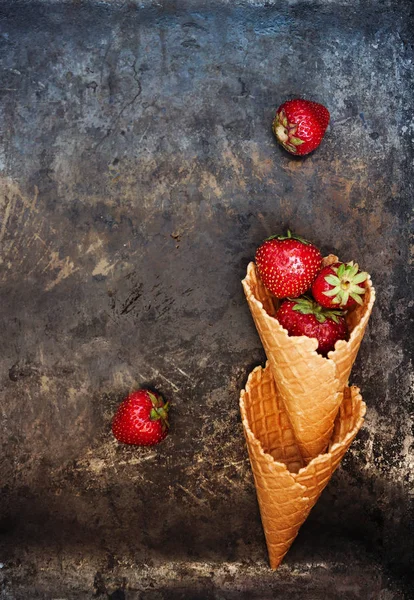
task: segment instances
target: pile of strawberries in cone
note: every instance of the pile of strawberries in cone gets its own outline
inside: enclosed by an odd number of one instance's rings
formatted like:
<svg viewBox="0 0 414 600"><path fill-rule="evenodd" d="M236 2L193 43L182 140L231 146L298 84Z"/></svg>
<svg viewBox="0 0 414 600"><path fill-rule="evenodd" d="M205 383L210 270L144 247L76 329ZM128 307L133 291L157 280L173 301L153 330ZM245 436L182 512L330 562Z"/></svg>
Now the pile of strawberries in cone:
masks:
<svg viewBox="0 0 414 600"><path fill-rule="evenodd" d="M324 258L314 245L288 232L287 236L276 236L265 241L256 252L255 262L249 264L243 286L248 304L267 357L266 368L254 368L241 395L240 405L243 424L271 566L277 568L292 544L298 532L362 425L365 408L359 389L348 385L348 380L369 320L375 298L375 292L368 274L360 270L354 262L343 263L331 254Z"/></svg>

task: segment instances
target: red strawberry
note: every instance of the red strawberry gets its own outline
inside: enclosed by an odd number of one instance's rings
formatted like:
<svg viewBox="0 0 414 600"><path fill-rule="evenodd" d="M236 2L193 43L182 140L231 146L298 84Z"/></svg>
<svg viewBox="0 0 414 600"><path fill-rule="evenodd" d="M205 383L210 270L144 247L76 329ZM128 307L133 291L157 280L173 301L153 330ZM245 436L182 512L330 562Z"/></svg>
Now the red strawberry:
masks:
<svg viewBox="0 0 414 600"><path fill-rule="evenodd" d="M265 287L278 298L297 297L303 294L311 285L320 268L322 259L320 251L309 242L298 236L294 236L288 231L287 236L273 236L267 239L256 251L255 261L260 276Z"/></svg>
<svg viewBox="0 0 414 600"><path fill-rule="evenodd" d="M112 424L112 430L113 434L117 440L123 443L145 446L155 445L166 437L168 433L169 424L167 419L169 407L169 402L165 403L161 395L146 389L140 389L127 397L120 405L114 417Z"/></svg>
<svg viewBox="0 0 414 600"><path fill-rule="evenodd" d="M359 270L358 265L352 261L348 263L338 262L324 268L319 272L312 285L312 292L313 296L318 303L324 307L329 308L340 308L344 310L350 309L363 302L361 297L366 291L364 282L367 280L368 274Z"/></svg>
<svg viewBox="0 0 414 600"><path fill-rule="evenodd" d="M305 296L300 298L292 300L286 300L282 303L275 316L283 328L287 330L290 336L305 336L317 339L318 343L317 351L325 357L329 351L333 350L337 340L348 338L348 331L346 322L343 316L343 312L339 310L330 310L324 309L315 302Z"/></svg>
<svg viewBox="0 0 414 600"><path fill-rule="evenodd" d="M327 128L330 117L329 111L322 104L302 99L295 99L283 103L277 110L273 123L273 130L279 142L288 152L298 155L305 155L316 149L320 144Z"/></svg>

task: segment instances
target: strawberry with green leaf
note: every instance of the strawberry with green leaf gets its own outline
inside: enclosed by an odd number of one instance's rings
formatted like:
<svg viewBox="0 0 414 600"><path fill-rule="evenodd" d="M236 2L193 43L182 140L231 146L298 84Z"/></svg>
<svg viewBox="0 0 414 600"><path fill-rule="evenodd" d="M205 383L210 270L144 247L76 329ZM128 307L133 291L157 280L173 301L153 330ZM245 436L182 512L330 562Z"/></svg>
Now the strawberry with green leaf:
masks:
<svg viewBox="0 0 414 600"><path fill-rule="evenodd" d="M337 262L329 266L322 268L315 279L312 285L312 294L315 300L322 306L326 308L339 308L345 310L353 309L357 304L362 305L363 301L362 297L366 292L365 283L368 277L368 273L359 270L359 265L352 261L347 263Z"/></svg>
<svg viewBox="0 0 414 600"><path fill-rule="evenodd" d="M278 298L298 297L309 289L321 266L322 256L318 248L300 236L294 235L288 230L287 235L270 236L257 250L255 256L255 263L261 279L265 287Z"/></svg>
<svg viewBox="0 0 414 600"><path fill-rule="evenodd" d="M159 394L147 389L141 389L129 395L120 405L113 419L112 426L112 432L116 439L122 443L143 446L151 446L157 444L167 436L169 428L168 417L169 403L164 401L163 397Z"/></svg>
<svg viewBox="0 0 414 600"><path fill-rule="evenodd" d="M343 311L339 310L329 310L322 307L316 302L305 296L300 297L302 298L284 300L275 315L275 316L284 329L286 329L290 336L306 336L312 338L316 338L318 342L317 352L325 356L329 351L334 350L335 344L338 340L347 339L348 335L348 330Z"/></svg>
<svg viewBox="0 0 414 600"><path fill-rule="evenodd" d="M305 155L316 149L320 144L327 128L330 118L330 114L327 108L321 104L311 101L303 99L295 99L283 103L277 110L273 123L273 131L278 141L289 153L297 155Z"/></svg>

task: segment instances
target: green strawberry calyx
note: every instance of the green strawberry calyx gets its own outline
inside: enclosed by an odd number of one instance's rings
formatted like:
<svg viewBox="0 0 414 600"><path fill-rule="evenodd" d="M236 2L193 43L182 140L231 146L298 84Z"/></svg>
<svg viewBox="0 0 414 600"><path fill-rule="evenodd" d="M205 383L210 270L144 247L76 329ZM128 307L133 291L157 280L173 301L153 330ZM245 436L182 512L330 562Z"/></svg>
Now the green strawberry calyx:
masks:
<svg viewBox="0 0 414 600"><path fill-rule="evenodd" d="M150 413L150 420L152 421L161 420L162 424L162 429L164 430L169 427L168 416L169 406L169 402L164 403L163 397L158 396L151 392L147 390L147 394L152 404L152 407Z"/></svg>
<svg viewBox="0 0 414 600"><path fill-rule="evenodd" d="M351 261L347 263L343 263L338 267L330 267L335 274L330 274L325 277L325 281L333 287L329 290L322 293L328 297L331 297L333 303L342 306L346 305L350 297L355 300L358 304L363 305L362 296L366 291L365 287L360 286L368 277L368 273L359 271L359 265Z"/></svg>
<svg viewBox="0 0 414 600"><path fill-rule="evenodd" d="M284 148L290 152L295 153L297 152L297 147L305 142L296 136L298 125L294 123L289 123L284 109L281 109L276 115L273 125L273 129L277 139Z"/></svg>
<svg viewBox="0 0 414 600"><path fill-rule="evenodd" d="M294 299L287 299L295 304L292 308L293 310L302 314L313 314L319 323L324 323L328 318L339 324L339 317L344 317L344 312L340 310L325 309L315 301L310 298L306 296L302 296L302 297Z"/></svg>
<svg viewBox="0 0 414 600"><path fill-rule="evenodd" d="M291 239L299 241L302 243L306 245L311 245L311 242L298 235L294 234L293 235L289 229L288 229L286 235L274 235L267 238L266 241L270 241L271 240L276 239L280 241L287 240Z"/></svg>

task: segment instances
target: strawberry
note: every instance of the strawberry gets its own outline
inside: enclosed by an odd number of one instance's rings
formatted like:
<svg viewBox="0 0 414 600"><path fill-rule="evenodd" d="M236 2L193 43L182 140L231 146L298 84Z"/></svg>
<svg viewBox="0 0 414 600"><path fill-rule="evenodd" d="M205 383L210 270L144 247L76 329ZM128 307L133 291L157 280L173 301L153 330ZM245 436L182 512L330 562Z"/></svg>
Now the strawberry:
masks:
<svg viewBox="0 0 414 600"><path fill-rule="evenodd" d="M258 271L264 285L272 294L279 298L298 297L308 290L321 267L322 256L319 250L309 242L298 236L293 236L289 230L286 236L273 236L267 239L256 251L255 260Z"/></svg>
<svg viewBox="0 0 414 600"><path fill-rule="evenodd" d="M283 301L275 316L284 329L286 329L290 336L305 336L317 339L318 343L317 351L325 357L329 351L333 350L336 342L341 339L346 339L348 336L348 330L343 311L337 310L329 310L325 309L311 299L304 296L297 299Z"/></svg>
<svg viewBox="0 0 414 600"><path fill-rule="evenodd" d="M273 130L279 143L290 153L298 155L305 155L316 149L320 144L327 128L330 118L330 114L326 107L318 103L302 99L296 99L284 102L277 110L273 123Z"/></svg>
<svg viewBox="0 0 414 600"><path fill-rule="evenodd" d="M312 285L312 294L315 300L324 307L329 308L340 308L344 310L350 309L363 302L361 297L365 292L365 282L368 276L367 272L361 272L357 264L352 261L348 263L338 262L324 268L319 272Z"/></svg>
<svg viewBox="0 0 414 600"><path fill-rule="evenodd" d="M155 445L166 437L168 433L169 425L167 418L169 407L169 403L164 401L161 395L146 389L141 389L129 395L120 405L113 419L112 426L112 430L113 434L117 440L123 443L145 446Z"/></svg>

